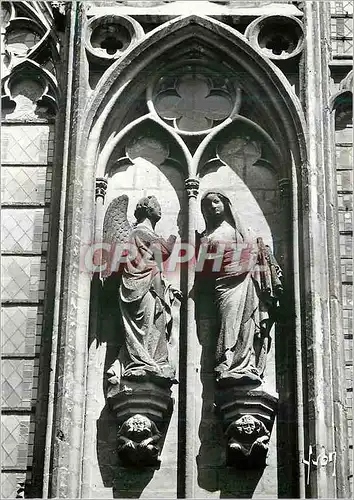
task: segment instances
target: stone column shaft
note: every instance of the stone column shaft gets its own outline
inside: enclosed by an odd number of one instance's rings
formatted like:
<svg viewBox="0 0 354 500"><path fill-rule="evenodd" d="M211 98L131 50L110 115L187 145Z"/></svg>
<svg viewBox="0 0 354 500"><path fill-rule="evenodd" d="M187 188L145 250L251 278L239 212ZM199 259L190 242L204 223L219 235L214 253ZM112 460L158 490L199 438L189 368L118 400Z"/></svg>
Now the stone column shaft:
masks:
<svg viewBox="0 0 354 500"><path fill-rule="evenodd" d="M192 291L194 286L195 274L193 265L189 264L188 271L188 280L187 287L188 291L187 302L187 325L186 340L187 344L186 367L186 407L185 435L186 439L185 460L185 498L195 498L195 487L197 479L196 448L198 429L196 419L196 398L195 391L199 362L197 358L197 336L195 320L195 299ZM189 209L188 216L188 243L195 249L196 213L196 204L199 186L199 181L196 179L187 179L185 183L188 196Z"/></svg>
<svg viewBox="0 0 354 500"><path fill-rule="evenodd" d="M338 422L334 414L335 388L338 383L334 381L333 365L338 362L338 353L333 347L333 338L338 337L340 324L334 317L338 312L338 303L336 298L333 303L334 284L337 274L339 255L335 252L333 220L335 216L336 196L333 187L333 154L331 150L331 130L327 112L329 101L329 62L328 7L325 2L308 1L304 3L304 13L306 44L304 59L302 96L308 125L308 162L304 185L304 199L303 210L306 214L307 226L305 230L303 244L308 245L309 261L304 264L304 276L306 303L303 308L305 316L305 336L304 341L307 381L307 397L305 413L305 459L308 460L309 452L312 448L312 456L305 475L307 495L317 498L334 498L337 494L338 467L342 470L340 463L343 458L339 452L336 456L337 466L331 461L325 466L320 463L312 464L322 452L328 457L330 453L336 452L335 426ZM337 370L336 375L344 382L343 374Z"/></svg>
<svg viewBox="0 0 354 500"><path fill-rule="evenodd" d="M85 211L83 202L85 179L89 176L82 163L79 148L80 127L84 116L83 110L85 103L85 81L82 76L85 69L83 62L82 30L83 22L83 5L78 2L71 2L68 42L68 58L65 62L68 74L66 98L71 104L70 115L66 117L66 127L69 127L69 134L63 134L67 141L67 180L65 188L65 213L63 237L63 254L58 321L58 333L53 422L51 462L51 474L48 497L81 498L82 455L84 427L87 357L87 339L89 312L90 275L86 270L81 268L82 246L83 240L90 240L89 233L94 225L90 221L91 215Z"/></svg>
<svg viewBox="0 0 354 500"><path fill-rule="evenodd" d="M348 460L350 451L348 447L349 443L345 405L346 397L345 368L345 359L343 335L341 273L341 264L339 242L338 199L337 190L337 177L335 155L335 141L334 118L331 114L329 105L331 93L328 62L330 57L329 49L330 39L331 6L329 2L324 2L319 16L322 22L325 38L328 42L324 46L322 53L322 62L326 69L327 77L322 80L323 91L325 103L323 116L324 124L324 132L323 136L325 179L327 201L326 206L327 238L329 265L328 272L329 294L329 303L331 319L331 330L330 334L332 365L333 416L334 430L334 449L337 453L336 474L336 497L341 498L349 498L349 484L348 480L349 468Z"/></svg>

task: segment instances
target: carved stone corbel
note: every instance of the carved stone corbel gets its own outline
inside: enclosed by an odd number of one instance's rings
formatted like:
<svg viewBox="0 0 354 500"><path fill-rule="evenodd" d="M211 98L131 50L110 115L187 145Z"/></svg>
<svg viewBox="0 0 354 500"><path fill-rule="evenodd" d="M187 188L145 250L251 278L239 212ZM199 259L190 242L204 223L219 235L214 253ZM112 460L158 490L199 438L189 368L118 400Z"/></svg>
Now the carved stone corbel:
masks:
<svg viewBox="0 0 354 500"><path fill-rule="evenodd" d="M219 389L216 393L216 407L221 419L227 444L226 457L227 465L236 467L240 469L255 469L264 468L266 464L266 459L270 437L276 413L278 398L277 394L272 394L261 388L234 387L230 389Z"/></svg>
<svg viewBox="0 0 354 500"><path fill-rule="evenodd" d="M118 455L122 463L128 466L158 466L160 462L159 456L160 452L158 445L161 435L154 422L144 415L139 414L135 414L124 422L120 427L118 434Z"/></svg>
<svg viewBox="0 0 354 500"><path fill-rule="evenodd" d="M117 451L122 467L159 467L163 436L166 431L173 410L173 401L169 387L165 386L160 386L151 381L137 381L123 379L120 384L110 385L107 397L108 404L116 416L118 426L117 439Z"/></svg>

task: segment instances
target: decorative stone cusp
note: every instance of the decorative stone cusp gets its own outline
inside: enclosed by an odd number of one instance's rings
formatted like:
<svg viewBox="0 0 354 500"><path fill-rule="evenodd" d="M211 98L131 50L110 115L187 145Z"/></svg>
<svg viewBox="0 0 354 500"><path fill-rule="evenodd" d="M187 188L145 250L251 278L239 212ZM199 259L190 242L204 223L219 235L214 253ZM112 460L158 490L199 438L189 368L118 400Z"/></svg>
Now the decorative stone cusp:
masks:
<svg viewBox="0 0 354 500"><path fill-rule="evenodd" d="M220 68L197 62L195 57L178 64L173 64L163 70L163 74L158 73L147 89L148 105L150 111L164 121L181 135L205 135L212 129L239 111L241 103L241 89L235 81L228 78Z"/></svg>

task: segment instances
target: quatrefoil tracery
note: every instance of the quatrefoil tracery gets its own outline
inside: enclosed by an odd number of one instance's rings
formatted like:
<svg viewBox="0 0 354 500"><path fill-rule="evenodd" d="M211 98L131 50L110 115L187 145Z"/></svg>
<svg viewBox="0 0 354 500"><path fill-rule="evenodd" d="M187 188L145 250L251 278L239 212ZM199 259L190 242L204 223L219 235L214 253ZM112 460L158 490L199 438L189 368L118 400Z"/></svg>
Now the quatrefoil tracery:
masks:
<svg viewBox="0 0 354 500"><path fill-rule="evenodd" d="M211 80L201 75L185 75L175 81L174 88L160 92L156 98L155 103L155 107L159 115L166 120L171 120L174 127L187 132L201 131L212 127L216 121L221 121L227 118L230 114L232 110L232 99L227 91L220 89L214 89Z"/></svg>
<svg viewBox="0 0 354 500"><path fill-rule="evenodd" d="M180 134L185 135L195 135L206 134L213 128L237 112L240 107L241 91L225 77L201 65L186 64L185 66L171 69L151 84L148 90L148 105L151 111L157 115Z"/></svg>

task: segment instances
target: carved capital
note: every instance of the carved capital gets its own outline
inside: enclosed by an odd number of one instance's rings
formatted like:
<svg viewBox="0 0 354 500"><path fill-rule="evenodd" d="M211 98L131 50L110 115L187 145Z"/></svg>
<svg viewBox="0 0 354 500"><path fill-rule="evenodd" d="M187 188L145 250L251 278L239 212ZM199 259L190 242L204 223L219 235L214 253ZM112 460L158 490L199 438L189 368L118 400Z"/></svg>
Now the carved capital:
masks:
<svg viewBox="0 0 354 500"><path fill-rule="evenodd" d="M188 197L189 198L193 198L191 197L197 198L199 191L199 180L195 178L189 178L185 180L185 187L187 191Z"/></svg>
<svg viewBox="0 0 354 500"><path fill-rule="evenodd" d="M98 198L102 198L103 200L104 201L106 193L108 182L106 178L96 178L96 188L95 193L96 201Z"/></svg>

